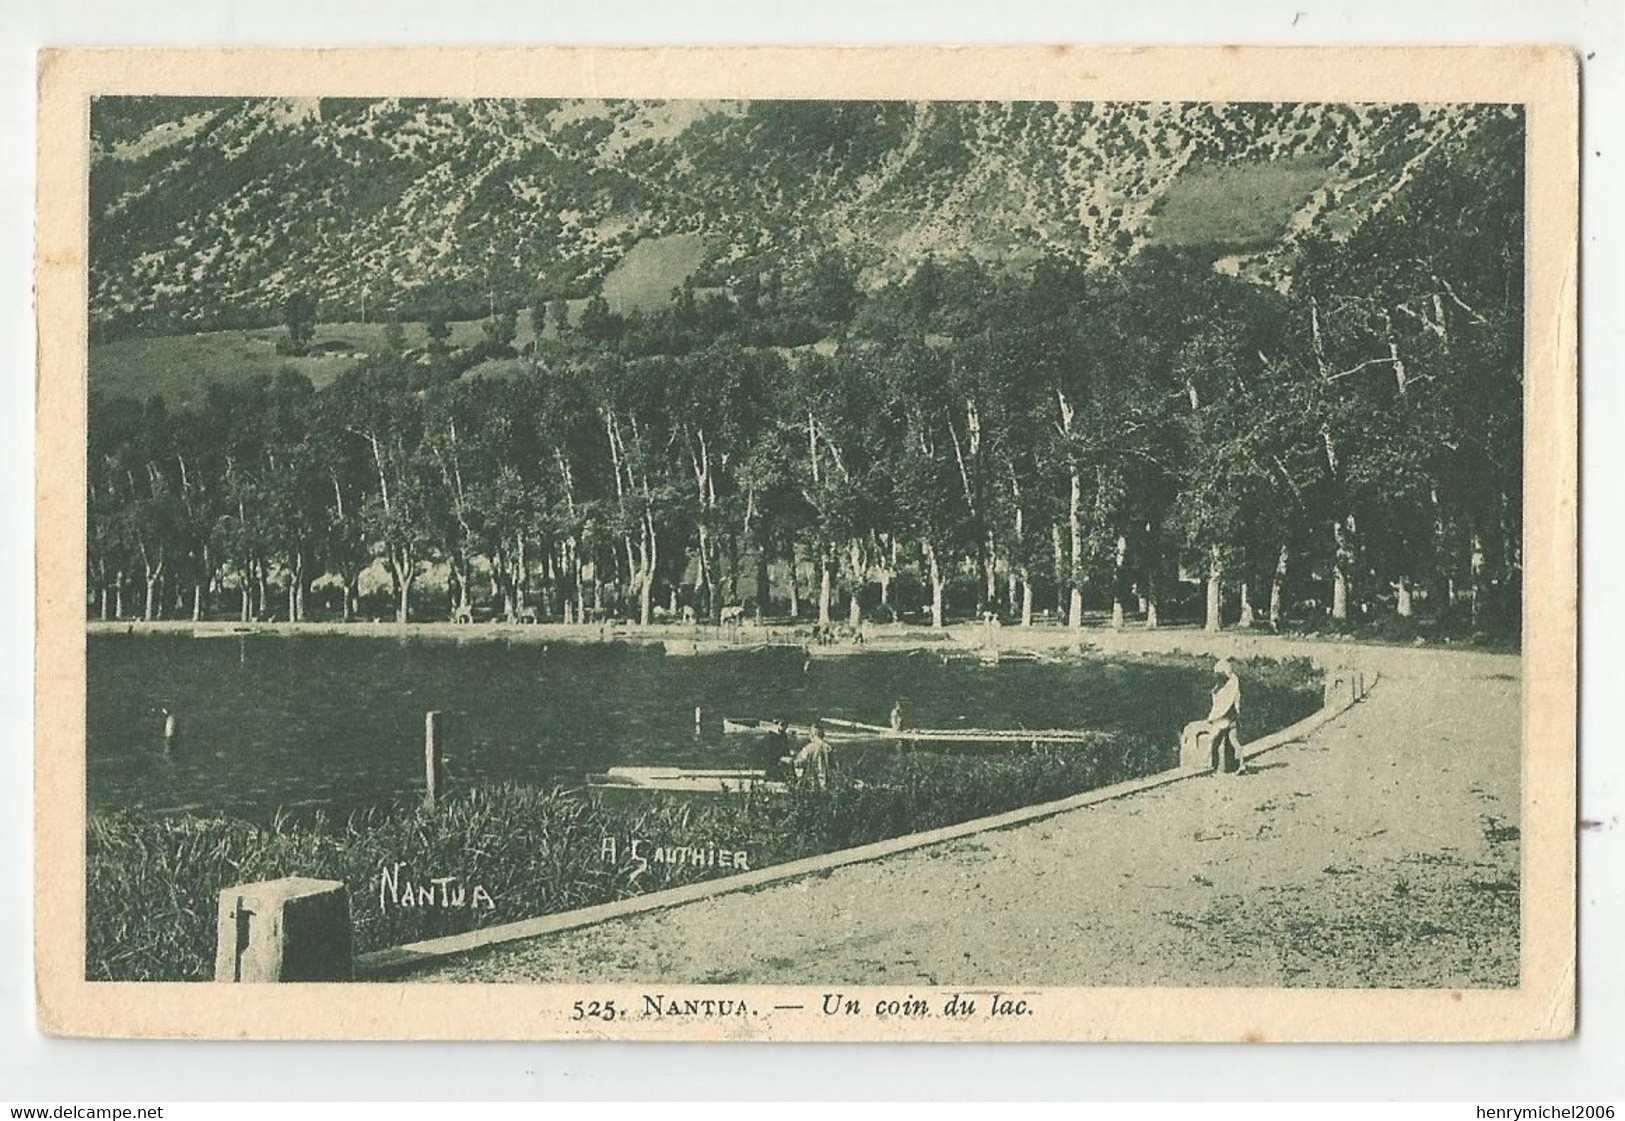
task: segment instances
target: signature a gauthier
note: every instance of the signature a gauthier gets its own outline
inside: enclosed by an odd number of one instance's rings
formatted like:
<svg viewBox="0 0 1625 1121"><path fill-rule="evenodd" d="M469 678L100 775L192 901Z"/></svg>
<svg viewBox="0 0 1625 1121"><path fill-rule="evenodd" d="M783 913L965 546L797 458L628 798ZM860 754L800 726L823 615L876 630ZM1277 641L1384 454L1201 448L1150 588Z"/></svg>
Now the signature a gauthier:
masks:
<svg viewBox="0 0 1625 1121"><path fill-rule="evenodd" d="M709 842L696 845L663 843L644 838L627 838L623 841L613 836L605 836L601 839L599 857L602 863L617 864L625 863L632 868L631 878L634 882L656 865L696 868L715 868L748 871L752 868L749 851L731 849Z"/></svg>

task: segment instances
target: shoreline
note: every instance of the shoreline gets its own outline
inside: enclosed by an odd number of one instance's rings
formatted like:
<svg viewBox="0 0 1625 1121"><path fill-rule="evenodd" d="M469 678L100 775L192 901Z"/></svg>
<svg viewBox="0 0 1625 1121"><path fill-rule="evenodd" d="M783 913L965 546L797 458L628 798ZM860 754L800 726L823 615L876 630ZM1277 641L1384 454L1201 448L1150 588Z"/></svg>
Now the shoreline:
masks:
<svg viewBox="0 0 1625 1121"><path fill-rule="evenodd" d="M904 838L894 844L888 843L871 854L839 853L826 861L819 861L813 871L818 874L812 880L802 879L785 882L784 877L807 875L807 869L790 868L764 876L760 885L751 885L750 898L760 900L764 891L776 898L782 893L797 897L809 892L821 897L834 890L836 883L874 880L887 882L887 897L912 893L913 884L895 880L892 869L919 869L918 860L928 860L927 869L939 868L945 875L959 863L959 853L984 851L991 846L1014 845L1034 876L1055 876L1061 880L1071 880L1071 874L1048 866L1050 858L1045 856L1046 845L1034 845L1029 841L994 840L988 829L998 829L999 835L1031 838L1036 830L1054 830L1062 834L1081 830L1077 851L1077 864L1095 864L1093 852L1120 851L1116 837L1108 841L1095 833L1104 826L1089 826L1081 823L1092 814L1115 822L1124 827L1142 831L1154 824L1140 820L1143 807L1166 803L1177 805L1208 802L1210 793L1230 795L1251 793L1248 789L1277 785L1282 764L1273 762L1261 769L1265 780L1238 781L1218 778L1196 784L1205 794L1178 794L1158 781L1130 780L1117 794L1134 796L1119 799L1112 793L1087 792L1076 799L1064 799L1062 804L1035 805L1003 815L1000 820L968 821L960 826L946 828L937 838L925 837ZM1418 723L1411 705L1418 698L1417 689L1440 698L1460 700L1461 694L1485 690L1497 699L1496 705L1504 706L1508 700L1516 707L1522 678L1520 656L1472 651L1452 651L1448 653L1435 649L1408 647L1386 647L1346 642L1337 643L1320 640L1300 640L1269 635L1232 632L1212 633L1197 629L1160 628L1155 631L1126 629L1117 631L1106 629L1082 632L1082 646L1096 654L1157 655L1259 656L1277 659L1303 656L1329 674L1350 670L1380 676L1390 683L1396 682L1406 701L1398 719L1379 733L1389 754L1402 743L1416 738L1409 734L1394 736L1393 731L1411 728L1419 737L1437 731L1437 725L1432 719ZM634 945L622 943L624 956L628 961L647 960L647 950L641 951L635 945L641 936L631 932L644 929L631 913L644 910L644 903L604 908L573 916L558 912L549 912L531 920L521 920L518 930L511 933L519 938L504 948L488 945L489 935L452 938L444 948L408 941L396 944L393 950L375 951L368 964L392 973L391 966L420 965L439 979L450 977L485 980L535 979L537 969L551 980L558 965L541 943L551 943L560 929L581 928L576 920L583 920L593 928L612 932L615 941L629 935ZM1286 833L1291 825L1309 821L1307 811L1319 805L1296 800L1328 795L1349 800L1354 792L1339 789L1340 783L1330 789L1317 791L1312 787L1299 786L1264 799L1254 812L1265 816L1249 819L1259 839ZM686 901L671 898L663 905L659 899L648 905L660 907L665 915L698 914L718 906L731 914L734 908L749 905L724 902L732 890L720 886L716 888L696 888L686 894ZM1265 739L1278 740L1274 746L1297 739L1299 733L1307 736L1288 756L1324 754L1323 737L1343 737L1337 725L1312 732L1295 727ZM1052 648L1078 649L1080 633L1060 628L1034 628L1031 632L1015 635L1028 640L1024 645L1042 644ZM1515 864L1510 871L1499 857L1507 848L1504 838L1493 842L1496 859L1475 861L1478 867L1495 874L1479 876L1483 883L1491 883L1498 892L1505 883L1515 883L1517 874ZM974 643L986 638L988 633L982 626L970 625L932 634L934 648L941 649L945 640L957 648L974 649ZM1487 789L1511 795L1494 811L1497 818L1517 823L1516 779L1497 772L1493 782L1483 784ZM1327 854L1325 875L1340 877L1351 874L1344 870L1355 867L1351 859L1359 854L1336 854L1339 859L1331 859L1325 848L1330 842L1311 831L1298 841ZM894 640L910 637L908 627L896 627L891 632L892 641L872 640L863 650L907 649ZM1419 784L1417 777L1425 772L1429 751L1410 751L1403 764L1413 771L1412 783ZM989 888L997 895L1010 895L1009 904L1019 909L1026 905L1020 898L1020 883L1009 881ZM417 624L414 629L434 635L467 633L470 627L451 624ZM1142 936L1171 936L1160 928L1116 931L1113 936L1122 935L1128 944L1136 944ZM1427 888L1456 892L1450 907L1459 911L1456 887L1438 878L1444 871L1428 872ZM1424 886L1415 868L1405 867L1393 873L1406 892L1410 885ZM1186 813L1176 809L1169 814L1147 813L1148 817L1160 819L1162 828L1172 827L1177 830ZM1497 944L1494 964L1486 975L1496 978L1488 983L1500 983L1505 960ZM671 631L679 628L650 628L643 637L647 642L669 641ZM147 625L147 632L186 631L197 625L188 623ZM1301 893L1306 885L1273 885L1266 882L1251 885L1273 892L1279 890L1294 894ZM1208 836L1199 828L1193 838L1195 842L1213 841L1222 836L1247 839L1237 831ZM1205 920L1188 910L1177 925L1180 930L1189 931L1191 922L1200 927ZM1367 839L1391 831L1399 832L1400 826L1385 819L1378 830L1365 830ZM1421 858L1414 852L1401 855L1405 863L1432 868L1436 861ZM1387 695L1392 685L1386 685L1376 693L1383 701L1376 707L1394 712L1393 698ZM1072 888L1087 895L1111 887L1091 881L1088 885L1072 884ZM1435 800L1434 811L1449 813L1462 807L1449 799ZM694 931L697 942L686 947L688 953L703 959L702 931ZM1218 877L1204 865L1203 871L1194 873L1192 881L1200 886L1203 879L1218 882ZM1205 857L1209 851L1219 852L1228 847L1203 845L1191 850L1192 855ZM1142 836L1140 840L1150 856L1155 854L1159 843L1152 837ZM424 962L422 957L439 958L441 949L448 950L456 961ZM212 633L230 636L236 624L215 624ZM1484 765L1483 761L1473 761L1465 765L1453 763L1458 772L1476 770ZM1334 835L1345 833L1338 816L1334 815L1327 823ZM302 627L282 625L280 632L321 630L321 624ZM963 893L958 886L943 884L931 888L930 893L935 896L938 891ZM834 935L816 923L810 934L817 934L820 941ZM1364 777L1363 785L1370 785L1369 779L1388 779L1391 774L1375 771ZM1106 798L1109 805L1096 810L1085 810L1081 806ZM553 630L536 626L513 629L529 634ZM1265 748L1262 742L1246 744L1248 756ZM1246 900L1233 898L1226 901L1227 907L1244 907ZM931 852L911 856L909 850L918 850L921 844L928 846ZM974 859L966 872L975 878L980 876ZM1023 821L1046 818L1050 825L1028 825ZM945 963L944 972L970 981L971 977L949 969ZM1504 740L1504 729L1498 729L1487 738ZM1225 813L1241 813L1241 808L1227 805L1222 807ZM1111 977L1110 963L1096 961L1095 967L1106 969ZM1002 639L1011 636L1011 630L992 632ZM1341 912L1342 904L1336 921L1347 923L1351 920ZM1337 815L1346 815L1348 806L1336 806ZM869 872L851 862L862 858ZM1516 741L1513 737L1511 757L1517 759ZM728 921L748 922L747 916L740 915ZM596 632L597 628L577 628L577 632ZM1425 743L1410 742L1410 748L1426 747ZM885 916L874 916L873 921L885 924ZM1083 842L1081 832L1089 833L1093 839ZM1166 773L1150 777L1155 780L1171 777ZM1190 888L1181 886L1179 892L1192 895ZM1486 937L1480 928L1474 935L1475 939ZM1157 892L1174 890L1165 883ZM1291 810L1294 814L1283 817L1280 810ZM787 913L783 918L790 922L796 917ZM1301 815L1304 821L1294 822L1293 815ZM1276 983L1295 983L1285 977ZM1129 917L1125 915L1120 925L1130 923ZM1342 883L1341 879L1327 882L1335 886ZM538 941L536 934L552 935ZM1238 862L1244 866L1250 863L1245 857ZM1400 765L1389 758L1388 767ZM342 623L330 629L346 629ZM1505 756L1505 751L1497 751L1496 756ZM1352 887L1357 881L1349 880L1347 886ZM1191 983L1207 983L1193 978ZM404 955L405 961L393 960ZM1515 827L1510 836L1517 837ZM1063 932L1056 937L1066 939ZM589 633L587 641L595 640ZM1206 818L1205 809L1199 817ZM1495 830L1504 832L1498 824Z"/></svg>
<svg viewBox="0 0 1625 1121"><path fill-rule="evenodd" d="M86 620L86 635L189 635L200 638L342 636L402 640L473 642L612 644L655 647L675 655L775 649L807 649L831 657L888 652L904 653L950 649L970 651L1062 651L1116 653L1251 654L1267 657L1308 657L1318 665L1356 666L1369 661L1380 670L1392 661L1409 665L1434 657L1522 660L1522 649L1448 642L1399 643L1339 634L1278 634L1267 629L1231 627L1213 633L1196 624L1165 624L1152 629L1139 622L1119 628L1093 623L1076 630L1057 623L989 628L977 622L952 623L940 629L909 623L865 624L866 642L815 643L812 622L780 622L739 626L617 623L597 624L479 622L471 624L447 622L241 622L234 620L91 620Z"/></svg>

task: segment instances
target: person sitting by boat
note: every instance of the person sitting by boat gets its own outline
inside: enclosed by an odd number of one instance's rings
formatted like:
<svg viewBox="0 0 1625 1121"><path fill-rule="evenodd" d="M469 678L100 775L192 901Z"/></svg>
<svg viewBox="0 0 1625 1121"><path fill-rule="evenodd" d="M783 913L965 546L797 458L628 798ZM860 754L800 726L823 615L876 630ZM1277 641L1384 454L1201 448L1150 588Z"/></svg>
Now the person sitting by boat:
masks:
<svg viewBox="0 0 1625 1121"><path fill-rule="evenodd" d="M1239 680L1229 659L1220 659L1214 665L1214 673L1224 679L1212 690L1209 714L1205 720L1196 721L1186 727L1186 736L1205 730L1211 737L1211 748L1215 753L1218 769L1225 770L1228 757L1236 760L1236 773L1247 773L1246 760L1242 757L1239 736L1239 715L1241 707L1241 690Z"/></svg>
<svg viewBox="0 0 1625 1121"><path fill-rule="evenodd" d="M831 751L822 722L817 722L813 725L811 739L794 755L793 764L797 780L821 790L827 788L830 769Z"/></svg>
<svg viewBox="0 0 1625 1121"><path fill-rule="evenodd" d="M787 781L796 776L794 765L794 751L787 723L782 719L773 723L769 734L762 738L759 760L767 781Z"/></svg>

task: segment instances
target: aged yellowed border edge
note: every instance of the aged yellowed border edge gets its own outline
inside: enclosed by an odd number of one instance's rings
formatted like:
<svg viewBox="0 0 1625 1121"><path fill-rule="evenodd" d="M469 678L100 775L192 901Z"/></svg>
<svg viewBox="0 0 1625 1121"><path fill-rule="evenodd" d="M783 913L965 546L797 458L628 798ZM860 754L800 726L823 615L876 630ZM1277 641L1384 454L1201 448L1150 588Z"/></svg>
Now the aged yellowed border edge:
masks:
<svg viewBox="0 0 1625 1121"><path fill-rule="evenodd" d="M1462 1040L1560 1037L1573 1031L1575 988L1575 799L1577 540L1578 63L1572 51L1552 47L1104 48L651 48L58 50L40 54L37 310L39 332L36 587L36 970L39 1024L49 1032L93 1036L252 1038L1077 1039ZM459 985L249 986L89 983L83 981L84 627L82 612L88 97L100 93L134 94L922 98L1190 100L1479 101L1523 103L1528 126L1527 249L1522 984L1515 990L1452 991L1118 988L1036 990L1044 1013L1000 1028L938 1020L914 1024L837 1020L808 1027L624 1021L602 1031L569 1022L568 1006L583 987ZM728 985L726 993L762 1005L816 996L812 989ZM647 987L592 986L592 998L631 1001Z"/></svg>

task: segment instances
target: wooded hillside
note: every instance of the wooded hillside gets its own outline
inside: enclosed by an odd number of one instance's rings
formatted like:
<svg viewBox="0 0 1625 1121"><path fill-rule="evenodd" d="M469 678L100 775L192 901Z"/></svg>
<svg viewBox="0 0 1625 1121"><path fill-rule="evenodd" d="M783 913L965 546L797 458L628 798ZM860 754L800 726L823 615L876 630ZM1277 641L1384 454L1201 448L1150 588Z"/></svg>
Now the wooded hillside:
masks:
<svg viewBox="0 0 1625 1121"><path fill-rule="evenodd" d="M393 304L374 293L376 314L427 321L425 346L409 346L402 327L323 389L296 372L213 384L195 410L103 396L91 385L89 606L98 615L309 617L316 582L341 585L344 617L360 613L361 573L382 564L400 620L473 612L576 620L603 612L648 621L676 601L714 619L732 601L828 621L923 611L932 623L992 610L1017 623L1050 609L1077 627L1086 609L1165 622L1183 577L1205 579L1207 622L1327 627L1422 615L1464 632L1517 632L1520 597L1524 129L1512 110L1314 109L1315 129L1286 130L1304 107L1164 107L1110 145L1059 145L1046 138L1090 107L971 107L953 130L919 106L852 107L865 127L835 128L831 109L716 107L679 123L649 114L461 109L486 126L461 154L459 217L390 233ZM195 205L150 210L133 178L250 110L237 104L193 109L185 138L158 145L131 106L102 123L107 143L148 147L99 160L94 192L92 284L106 323L199 321L249 311L285 322L288 354L302 353L322 301L347 300L378 263L352 193L369 179L379 230L410 203L433 128L376 123L412 108L322 104L276 140L307 155L349 121L331 156L369 171L325 180L348 226L315 207L317 179L300 176L254 237L207 241L204 225L262 189L190 171ZM585 178L639 232L704 227L712 253L662 311L620 314L593 285L594 265L513 206L521 148L531 177ZM1300 179L1307 154L1341 171L1317 180L1325 205L1252 198L1220 170L1165 177L1151 200L1122 177L1221 146ZM1019 209L967 189L996 181L975 158L993 118L1030 140L1004 190L1030 192ZM453 347L442 306L486 288L480 341ZM948 252L985 205L987 227L1022 253ZM184 284L141 292L143 268L176 268L171 230L193 262ZM761 149L753 167L703 160L743 128ZM762 231L754 254L716 253L721 229ZM534 161L567 141L597 153L588 161ZM680 179L700 194L687 209L660 210ZM432 564L449 570L448 591L413 590ZM1288 215L1274 236L1262 234L1254 204ZM885 201L903 179L914 185L893 225ZM636 119L680 139L622 135ZM803 585L770 582L794 557ZM416 317L409 296L437 305Z"/></svg>

